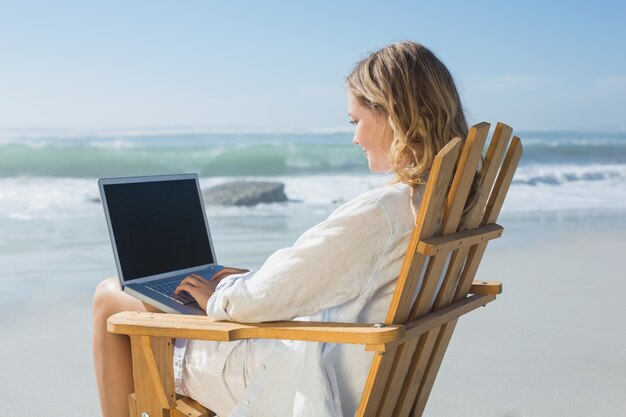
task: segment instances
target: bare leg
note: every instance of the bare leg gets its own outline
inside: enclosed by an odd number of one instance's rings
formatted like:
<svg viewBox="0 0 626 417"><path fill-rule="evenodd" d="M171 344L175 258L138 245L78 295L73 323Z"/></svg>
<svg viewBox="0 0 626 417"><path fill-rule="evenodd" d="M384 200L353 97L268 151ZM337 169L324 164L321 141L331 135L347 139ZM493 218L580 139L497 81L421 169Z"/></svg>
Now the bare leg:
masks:
<svg viewBox="0 0 626 417"><path fill-rule="evenodd" d="M96 378L103 417L120 417L129 416L128 397L133 391L133 383L130 341L127 336L114 334L106 332L106 321L110 315L123 311L145 311L149 309L140 301L122 291L117 278L110 278L101 282L96 289L93 302L93 353Z"/></svg>

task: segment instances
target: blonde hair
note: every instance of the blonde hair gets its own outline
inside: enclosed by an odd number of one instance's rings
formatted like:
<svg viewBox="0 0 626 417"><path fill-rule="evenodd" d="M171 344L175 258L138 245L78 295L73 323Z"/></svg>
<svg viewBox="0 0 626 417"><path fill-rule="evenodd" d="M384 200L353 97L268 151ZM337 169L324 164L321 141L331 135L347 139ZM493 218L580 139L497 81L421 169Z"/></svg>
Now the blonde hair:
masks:
<svg viewBox="0 0 626 417"><path fill-rule="evenodd" d="M394 137L388 152L389 163L395 176L394 183L407 183L413 190L426 183L435 155L451 140L456 137L466 140L468 128L460 98L451 74L442 62L427 48L417 42L405 41L390 45L374 53L357 63L353 71L346 79L348 89L358 102L378 114L386 117L389 125L393 131ZM474 180L461 223L465 224L468 215L477 205L477 195L479 175Z"/></svg>

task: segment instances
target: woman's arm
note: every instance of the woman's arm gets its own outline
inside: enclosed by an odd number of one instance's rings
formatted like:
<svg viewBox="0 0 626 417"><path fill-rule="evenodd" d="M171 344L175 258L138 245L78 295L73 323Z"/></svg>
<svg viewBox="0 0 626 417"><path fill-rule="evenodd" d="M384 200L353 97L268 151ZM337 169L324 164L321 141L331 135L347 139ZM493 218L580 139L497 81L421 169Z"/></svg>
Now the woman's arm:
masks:
<svg viewBox="0 0 626 417"><path fill-rule="evenodd" d="M337 209L328 219L308 230L290 247L275 252L256 273L245 276L217 289L208 301L206 313L215 319L248 322L286 320L313 314L324 309L342 304L358 296L365 283L372 275L380 258L384 256L391 240L392 230L390 219L379 200L370 195L365 195L354 200Z"/></svg>

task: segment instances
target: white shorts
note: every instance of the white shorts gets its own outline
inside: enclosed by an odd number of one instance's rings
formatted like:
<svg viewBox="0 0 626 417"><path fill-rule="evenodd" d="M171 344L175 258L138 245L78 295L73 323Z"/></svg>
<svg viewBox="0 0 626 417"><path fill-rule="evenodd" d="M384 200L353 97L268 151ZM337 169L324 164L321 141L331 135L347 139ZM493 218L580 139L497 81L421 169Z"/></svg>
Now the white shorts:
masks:
<svg viewBox="0 0 626 417"><path fill-rule="evenodd" d="M177 339L174 355L174 371L176 392L194 399L221 417L227 417L243 395L245 389L260 364L277 345L277 340L257 339L228 342L214 342L210 341Z"/></svg>

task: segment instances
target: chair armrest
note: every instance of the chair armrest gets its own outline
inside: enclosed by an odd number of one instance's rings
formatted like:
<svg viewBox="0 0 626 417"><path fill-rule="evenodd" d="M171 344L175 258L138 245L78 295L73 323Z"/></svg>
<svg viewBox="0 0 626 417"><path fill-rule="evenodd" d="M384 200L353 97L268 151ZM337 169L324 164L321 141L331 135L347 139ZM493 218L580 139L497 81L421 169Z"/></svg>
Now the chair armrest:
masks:
<svg viewBox="0 0 626 417"><path fill-rule="evenodd" d="M474 294L438 310L432 312L422 317L405 324L405 335L401 338L390 342L384 345L379 345L369 344L364 349L368 351L384 352L390 348L406 342L411 339L420 337L425 333L458 318L463 315L487 304L496 299L496 294Z"/></svg>
<svg viewBox="0 0 626 417"><path fill-rule="evenodd" d="M390 347L397 345L457 318L466 313L495 300L496 294L475 294L404 325L295 321L290 321L259 323L241 323L225 321L215 321L205 316L141 312L123 312L110 316L107 322L107 330L112 333L139 336L150 336L218 341L232 341L246 339L277 339L366 345L366 350L384 352Z"/></svg>
<svg viewBox="0 0 626 417"><path fill-rule="evenodd" d="M257 323L242 323L223 321L215 321L205 316L173 314L140 312L122 312L109 317L107 324L107 331L117 334L159 336L218 341L231 341L245 339L277 339L356 344L385 344L402 338L405 332L403 325L385 325L381 327L377 324L295 321Z"/></svg>
<svg viewBox="0 0 626 417"><path fill-rule="evenodd" d="M502 284L498 281L488 281L474 280L469 291L469 294L478 294L487 295L491 294L496 295L502 293Z"/></svg>

